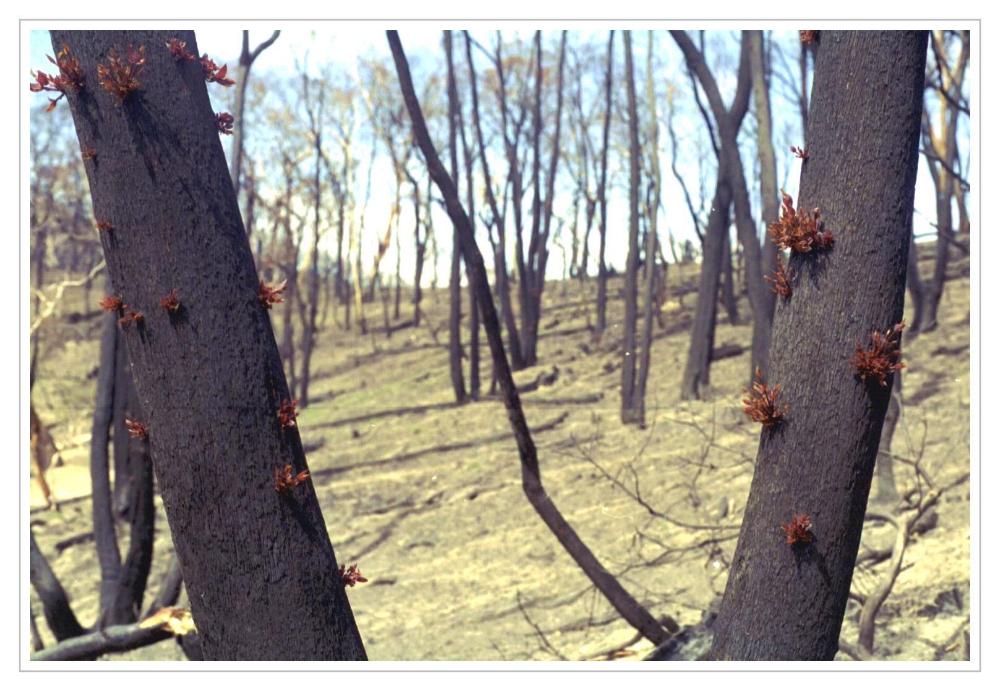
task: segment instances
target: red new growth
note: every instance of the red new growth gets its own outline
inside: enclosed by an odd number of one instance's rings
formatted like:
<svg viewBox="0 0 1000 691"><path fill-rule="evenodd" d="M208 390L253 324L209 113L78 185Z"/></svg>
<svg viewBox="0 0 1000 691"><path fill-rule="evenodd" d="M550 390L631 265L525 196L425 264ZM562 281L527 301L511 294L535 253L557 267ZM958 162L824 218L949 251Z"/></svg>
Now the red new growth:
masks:
<svg viewBox="0 0 1000 691"><path fill-rule="evenodd" d="M121 326L126 326L133 322L138 322L144 320L144 315L142 312L135 310L128 310L118 321ZM127 305L125 305L126 309Z"/></svg>
<svg viewBox="0 0 1000 691"><path fill-rule="evenodd" d="M787 405L777 402L781 389L780 384L769 388L763 380L761 370L757 368L755 374L755 379L751 390L747 391L747 398L743 399L744 409L745 414L753 420L762 424L765 428L769 428L781 422L785 414L789 409Z"/></svg>
<svg viewBox="0 0 1000 691"><path fill-rule="evenodd" d="M258 297L259 301L266 309L270 310L273 305L279 303L283 303L283 298L281 294L285 289L287 283L287 279L278 284L267 284L263 281L260 281Z"/></svg>
<svg viewBox="0 0 1000 691"><path fill-rule="evenodd" d="M856 368L858 377L865 383L870 379L876 380L883 387L887 387L887 377L905 367L904 363L900 362L901 353L900 342L902 332L906 324L902 322L897 324L883 334L877 331L872 332L870 348L865 349L858 345L850 363Z"/></svg>
<svg viewBox="0 0 1000 691"><path fill-rule="evenodd" d="M171 313L175 313L179 311L181 304L178 294L178 290L174 288L165 296L159 301L162 308Z"/></svg>
<svg viewBox="0 0 1000 691"><path fill-rule="evenodd" d="M65 96L68 91L76 92L83 88L85 81L85 74L77 59L70 56L68 46L64 45L55 58L47 56L48 60L59 68L59 74L51 75L41 71L31 73L35 80L29 87L32 92L57 92L61 95L51 100L45 112L52 111L59 100Z"/></svg>
<svg viewBox="0 0 1000 691"><path fill-rule="evenodd" d="M833 245L834 240L831 232L823 230L819 209L814 209L811 214L802 209L795 211L791 197L782 191L782 205L780 218L777 222L769 224L768 232L774 242L779 248L805 254L815 250L827 249Z"/></svg>
<svg viewBox="0 0 1000 691"><path fill-rule="evenodd" d="M117 98L120 105L132 93L141 88L140 78L146 62L145 53L145 47L141 46L137 49L129 45L124 56L120 55L117 50L113 48L109 50L107 55L108 63L98 65L98 80L102 87Z"/></svg>
<svg viewBox="0 0 1000 691"><path fill-rule="evenodd" d="M186 46L187 46L186 42L176 38L171 38L165 44L175 59L186 61L193 61L197 59L196 55L187 50Z"/></svg>
<svg viewBox="0 0 1000 691"><path fill-rule="evenodd" d="M205 78L207 82L214 82L227 87L235 84L235 81L226 77L228 69L227 64L220 67L205 54L200 60L204 73Z"/></svg>
<svg viewBox="0 0 1000 691"><path fill-rule="evenodd" d="M144 423L126 418L124 422L130 436L137 439L146 439L148 436L148 427Z"/></svg>
<svg viewBox="0 0 1000 691"><path fill-rule="evenodd" d="M340 576L345 587L352 587L358 583L363 583L368 582L368 579L364 577L358 569L357 564L351 564L350 566L345 568L345 565L341 565L339 570Z"/></svg>
<svg viewBox="0 0 1000 691"><path fill-rule="evenodd" d="M98 303L103 310L111 312L120 312L124 310L125 305L120 297L115 295L107 295Z"/></svg>
<svg viewBox="0 0 1000 691"><path fill-rule="evenodd" d="M297 407L298 399L290 400L286 399L281 402L277 415L282 428L291 428L296 426L297 412Z"/></svg>
<svg viewBox="0 0 1000 691"><path fill-rule="evenodd" d="M306 481L309 477L309 471L305 470L295 474L291 465L287 464L283 469L279 467L274 467L274 488L276 492L283 493Z"/></svg>
<svg viewBox="0 0 1000 691"><path fill-rule="evenodd" d="M790 523L781 526L785 533L786 537L786 543L789 545L807 544L813 541L812 525L809 516L796 514Z"/></svg>
<svg viewBox="0 0 1000 691"><path fill-rule="evenodd" d="M794 156L800 159L804 160L808 158L808 150L801 148L797 146L791 146L790 149Z"/></svg>
<svg viewBox="0 0 1000 691"><path fill-rule="evenodd" d="M770 275L764 277L766 282L770 283L772 291L787 301L792 295L792 288L791 283L794 279L795 275L791 269L786 267L779 256L777 269Z"/></svg>
<svg viewBox="0 0 1000 691"><path fill-rule="evenodd" d="M233 135L234 120L234 116L227 112L220 112L215 115L216 124L218 131L222 134L229 135Z"/></svg>

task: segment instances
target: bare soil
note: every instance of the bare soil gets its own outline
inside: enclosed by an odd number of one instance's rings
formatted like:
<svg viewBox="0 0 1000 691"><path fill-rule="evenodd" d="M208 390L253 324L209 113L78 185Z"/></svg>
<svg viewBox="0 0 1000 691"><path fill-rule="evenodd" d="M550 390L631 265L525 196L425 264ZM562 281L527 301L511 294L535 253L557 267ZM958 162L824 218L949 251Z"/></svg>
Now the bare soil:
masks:
<svg viewBox="0 0 1000 691"><path fill-rule="evenodd" d="M530 508L521 491L517 453L501 402L490 397L461 407L453 405L447 366L446 290L426 294L426 326L364 336L334 324L344 315L328 313L315 356L313 401L298 418L316 486L339 562L356 563L369 580L348 593L370 658L374 660L545 660L640 659L652 651L597 593ZM719 321L716 344L743 346L744 353L713 364L711 395L703 402L678 401L695 294L664 305L665 328L656 327L647 403L649 426L643 431L619 423L621 282L611 282L610 329L600 344L591 335L594 284L552 283L546 287L538 366L515 375L521 386L545 380L522 398L536 436L545 486L558 507L603 562L657 616L667 615L692 626L723 592L756 455L759 427L743 418L740 401L749 373L750 326ZM66 588L82 624L92 624L97 610L98 569L91 531L87 453L97 354L97 319L63 321L48 328L33 402L61 448L62 464L47 473L61 509L48 511L33 480L31 520L40 545ZM963 659L963 634L969 627L970 525L968 482L946 492L936 510L937 523L908 546L903 571L877 619L876 658L888 660ZM906 341L903 414L893 442L893 454L919 463L938 485L969 472L969 279L959 266L947 284L937 331ZM171 540L161 505L150 598L170 561ZM181 660L184 654L171 640L114 659ZM866 525L863 549L891 546L892 528L872 521ZM888 564L856 570L853 589L860 597L871 591ZM859 603L851 599L841 636L855 644ZM897 461L896 476L901 492L916 486L913 468ZM692 282L698 267L671 268L670 285ZM46 644L53 642L33 592L30 603ZM380 303L367 304L369 324L383 324ZM483 343L484 395L489 386L488 351ZM625 491L640 493L645 508Z"/></svg>

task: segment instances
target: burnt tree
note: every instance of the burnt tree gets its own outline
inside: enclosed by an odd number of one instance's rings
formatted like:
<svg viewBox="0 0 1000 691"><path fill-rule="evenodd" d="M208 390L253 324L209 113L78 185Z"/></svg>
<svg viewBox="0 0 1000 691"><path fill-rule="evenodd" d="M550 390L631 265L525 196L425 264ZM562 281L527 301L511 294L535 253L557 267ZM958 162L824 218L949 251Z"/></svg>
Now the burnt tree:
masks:
<svg viewBox="0 0 1000 691"><path fill-rule="evenodd" d="M807 138L809 157L802 170L799 208L819 208L826 229L833 233L834 246L819 253L793 254L790 264L797 275L790 300L779 302L775 315L769 384L781 386L781 400L789 407L781 423L763 430L753 479L710 657L725 660L830 660L835 655L857 554L876 455L893 382L863 381L851 361L858 346L868 347L873 331L884 332L902 319L918 152L927 32L921 31L822 31L817 55ZM798 514L812 529L798 541L781 533Z"/></svg>
<svg viewBox="0 0 1000 691"><path fill-rule="evenodd" d="M600 170L597 195L599 211L599 242L596 311L595 338L600 339L606 328L607 282L607 269L605 260L607 233L607 176L610 127L612 115L612 91L614 48L614 29L609 34L604 89L604 100L605 104L600 161Z"/></svg>
<svg viewBox="0 0 1000 691"><path fill-rule="evenodd" d="M671 31L672 36L684 55L686 63L705 92L718 132L720 174L725 169L732 197L734 218L746 265L746 287L753 315L752 353L750 373L759 368L767 372L774 297L764 280L761 243L756 224L753 220L747 185L739 150L738 138L742 121L747 109L752 85L750 32L742 32L740 58L736 88L732 105L727 109L723 102L717 82L706 64L703 53L683 31Z"/></svg>
<svg viewBox="0 0 1000 691"><path fill-rule="evenodd" d="M635 395L636 385L636 336L638 307L639 207L640 165L639 131L632 52L631 32L627 30L623 32L626 89L628 108L629 156L629 217L628 248L625 272L625 284L624 289L625 311L623 328L621 386L621 407L620 416L623 423L641 423ZM647 253L646 262L650 262L651 258Z"/></svg>
<svg viewBox="0 0 1000 691"><path fill-rule="evenodd" d="M297 427L283 427L276 411L289 395L268 313L258 297L259 282L225 159L201 64L176 60L165 44L176 36L197 53L195 37L191 31L52 31L53 45L66 45L85 71L85 88L67 95L81 148L92 147L97 155L86 164L95 217L107 223L100 239L115 292L146 318L123 326L137 391L147 420L151 456L206 659L365 659L365 655L314 489L308 481L279 494L275 489L275 469L290 465L297 472L307 468ZM127 60L129 46L146 48L137 89L126 90L121 99L100 86L98 64L108 65L110 50ZM177 288L180 303L171 311L160 300Z"/></svg>
<svg viewBox="0 0 1000 691"><path fill-rule="evenodd" d="M441 192L450 218L460 233L460 245L475 291L495 370L510 424L517 444L521 463L522 486L528 500L539 516L596 587L628 622L654 643L660 643L680 628L669 616L658 621L622 587L618 581L600 562L569 524L547 494L541 481L537 451L530 433L500 334L499 320L487 279L484 261L476 244L469 218L460 202L458 190L434 148L413 85L407 60L396 31L386 31L403 94L413 127L415 140L423 154L430 176Z"/></svg>

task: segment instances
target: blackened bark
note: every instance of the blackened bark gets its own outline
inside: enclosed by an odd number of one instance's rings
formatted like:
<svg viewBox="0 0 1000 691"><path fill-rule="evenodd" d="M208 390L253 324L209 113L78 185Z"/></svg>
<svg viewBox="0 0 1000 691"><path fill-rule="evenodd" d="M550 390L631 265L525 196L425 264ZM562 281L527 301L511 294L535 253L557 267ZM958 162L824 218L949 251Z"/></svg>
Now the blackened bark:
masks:
<svg viewBox="0 0 1000 691"><path fill-rule="evenodd" d="M177 556L173 553L166 573L154 598L143 616L147 617L164 607L174 606L179 599L183 583L183 576Z"/></svg>
<svg viewBox="0 0 1000 691"><path fill-rule="evenodd" d="M734 219L746 267L744 278L753 316L752 352L750 375L758 368L766 372L770 340L773 306L773 295L764 279L760 238L752 214L748 190L738 144L738 136L743 119L747 111L752 87L750 32L742 32L740 58L736 90L729 110L724 105L716 82L705 62L703 54L683 31L670 31L682 52L691 72L695 74L705 92L718 129L720 149L719 160L727 163L726 168L733 200Z"/></svg>
<svg viewBox="0 0 1000 691"><path fill-rule="evenodd" d="M911 232L907 272L907 287L912 305L912 320L909 325L911 333L916 334L922 330L922 319L925 309L925 302L924 298L925 292L924 285L920 275L919 264L919 252Z"/></svg>
<svg viewBox="0 0 1000 691"><path fill-rule="evenodd" d="M523 488L530 503L555 536L594 584L627 621L655 643L661 642L678 629L676 622L666 617L666 625L659 622L623 588L614 576L607 571L567 522L546 493L541 482L537 452L526 421L500 334L499 321L487 280L484 262L472 233L469 219L459 200L458 190L435 151L416 96L406 59L396 31L386 31L403 95L413 126L415 139L423 154L430 175L441 192L450 218L461 233L461 248L467 265L470 269L495 368L508 416L520 455Z"/></svg>
<svg viewBox="0 0 1000 691"><path fill-rule="evenodd" d="M113 492L113 515L120 520L126 518L129 512L129 504L131 492L131 483L129 475L129 437L125 423L131 376L129 368L127 351L123 335L116 328L115 379L113 390L112 423L112 438L114 479Z"/></svg>
<svg viewBox="0 0 1000 691"><path fill-rule="evenodd" d="M727 230L725 234L723 245L723 258L721 268L722 274L720 296L727 315L728 322L732 325L737 325L741 323L735 287L732 251L732 244L728 230L728 218L727 220Z"/></svg>
<svg viewBox="0 0 1000 691"><path fill-rule="evenodd" d="M597 195L600 212L597 290L595 336L600 339L606 328L607 280L607 273L605 259L607 228L607 166L612 108L612 92L614 45L614 29L609 34L606 71L604 84L605 104L601 154L600 159L600 172Z"/></svg>
<svg viewBox="0 0 1000 691"><path fill-rule="evenodd" d="M662 267L657 267L658 231L658 214L660 206L661 184L659 161L659 129L654 78L654 55L653 32L649 30L647 52L646 95L650 121L648 143L651 151L650 155L651 181L648 189L651 199L647 201L648 217L648 227L644 252L646 269L645 278L646 282L643 312L643 330L639 344L640 358L633 400L636 421L640 427L645 427L646 391L651 362L654 307L662 329L663 325L657 301L658 286L662 285L665 293L666 271L666 261L662 261Z"/></svg>
<svg viewBox="0 0 1000 691"><path fill-rule="evenodd" d="M900 496L895 483L894 466L891 450L894 434L901 412L902 384L902 373L897 373L894 378L893 389L882 429L875 468L877 477L876 488L876 494L871 498L871 502L886 505L894 509L900 500Z"/></svg>
<svg viewBox="0 0 1000 691"><path fill-rule="evenodd" d="M717 315L716 306L722 267L724 244L728 242L729 210L732 196L727 177L724 173L725 161L719 160L720 170L702 245L702 264L700 273L698 293L687 358L681 385L681 400L700 399L706 393L710 382L710 369Z"/></svg>
<svg viewBox="0 0 1000 691"><path fill-rule="evenodd" d="M30 530L30 581L42 604L46 623L58 642L83 635L86 631L80 624L73 611L63 587L37 544L32 530Z"/></svg>
<svg viewBox="0 0 1000 691"><path fill-rule="evenodd" d="M299 403L303 408L309 404L309 389L311 381L311 364L318 328L317 324L320 293L319 245L322 233L321 226L322 193L321 174L323 158L323 114L325 99L325 86L321 81L314 115L308 76L303 73L303 92L305 96L305 108L308 116L315 157L312 185L313 189L313 230L307 286L308 296L306 302L300 301L302 316L302 345L301 378L298 394Z"/></svg>
<svg viewBox="0 0 1000 691"><path fill-rule="evenodd" d="M462 363L461 324L461 257L459 229L454 226L452 236L452 253L449 288L449 369L453 391L457 402L462 403L467 401ZM459 106L454 71L451 31L444 31L444 40L447 63L447 75L449 151L452 178L458 181L457 119Z"/></svg>
<svg viewBox="0 0 1000 691"><path fill-rule="evenodd" d="M477 79L472 55L471 42L468 32L464 32L469 76L473 122L476 134L480 163L482 167L487 200L497 232L497 239L494 255L496 289L500 298L503 323L508 336L508 345L512 365L515 370L525 367L520 348L520 339L510 295L506 258L506 247L505 214L498 203L494 191L480 118ZM506 141L506 130L503 134Z"/></svg>
<svg viewBox="0 0 1000 691"><path fill-rule="evenodd" d="M620 418L624 424L640 423L635 398L637 307L638 291L639 217L640 155L638 131L639 127L636 100L632 52L631 32L627 30L623 32L625 63L625 75L629 123L629 229L624 291L625 311L623 327ZM646 254L647 270L654 270L649 264L651 256Z"/></svg>
<svg viewBox="0 0 1000 691"><path fill-rule="evenodd" d="M479 340L480 322L478 309L476 305L475 290L470 274L468 278L469 317L469 397L473 400L479 400L481 386ZM459 119L462 148L466 179L466 194L469 220L475 237L475 192L473 172L473 158L465 132L465 123L459 110ZM467 275L469 269L466 264Z"/></svg>
<svg viewBox="0 0 1000 691"><path fill-rule="evenodd" d="M420 234L421 224L421 201L419 183L411 177L411 183L413 187L414 223L415 262L413 296L414 328L419 327L421 322L422 280L427 242L429 238L429 229L425 230L422 239Z"/></svg>
<svg viewBox="0 0 1000 691"><path fill-rule="evenodd" d="M530 366L537 363L537 348L546 270L549 253L548 249L553 211L554 190L561 150L561 127L563 100L564 72L567 31L561 32L560 49L557 71L555 123L552 140L552 148L546 172L546 188L543 202L540 196L541 186L540 167L541 145L541 131L544 127L541 110L543 74L542 63L541 31L536 33L537 62L536 67L536 101L534 107L534 191L532 232L522 278L522 350L526 364Z"/></svg>
<svg viewBox="0 0 1000 691"><path fill-rule="evenodd" d="M117 313L106 313L103 318L96 398L91 431L90 464L90 474L92 489L92 517L96 548L101 575L100 586L100 613L98 619L101 625L119 623L108 619L116 591L121 568L121 557L117 541L114 518L112 488L109 473L109 443L110 429L113 421L118 337Z"/></svg>
<svg viewBox="0 0 1000 691"><path fill-rule="evenodd" d="M130 527L130 537L128 550L122 566L117 589L112 605L111 621L117 624L131 623L137 620L142 609L142 603L152 562L155 532L154 483L153 469L146 439L129 437L127 468L129 495L128 499ZM130 419L141 421L144 417L129 372L126 387L128 406L127 413Z"/></svg>
<svg viewBox="0 0 1000 691"><path fill-rule="evenodd" d="M901 320L916 174L927 33L914 31L823 31L817 57L809 122L809 157L802 176L799 207L820 209L827 228L834 233L835 245L825 254L792 257L792 267L799 276L791 300L777 304L769 384L782 386L781 397L790 407L781 426L762 433L754 476L710 658L737 660L830 660L835 655L858 548L875 459L891 389L859 380L850 360L858 343L867 346L873 330L885 330ZM810 516L814 540L809 544L787 545L781 527L797 514Z"/></svg>
<svg viewBox="0 0 1000 691"><path fill-rule="evenodd" d="M314 489L309 481L281 495L273 486L274 469L289 463L297 473L307 467L297 428L282 429L275 411L289 395L268 313L258 301L258 279L219 138L201 65L174 60L165 44L172 36L182 39L197 54L195 35L189 31L52 31L54 46L66 44L85 69L87 88L67 96L81 146L95 148L98 156L86 165L96 219L106 219L114 229L102 232L102 244L113 284L126 302L146 315L143 323L124 327L136 386L148 420L150 452L206 659L364 659L365 655ZM120 103L98 86L97 67L113 46L123 51L128 44L147 48L141 88ZM160 299L173 288L179 289L181 309L172 315L160 306Z"/></svg>

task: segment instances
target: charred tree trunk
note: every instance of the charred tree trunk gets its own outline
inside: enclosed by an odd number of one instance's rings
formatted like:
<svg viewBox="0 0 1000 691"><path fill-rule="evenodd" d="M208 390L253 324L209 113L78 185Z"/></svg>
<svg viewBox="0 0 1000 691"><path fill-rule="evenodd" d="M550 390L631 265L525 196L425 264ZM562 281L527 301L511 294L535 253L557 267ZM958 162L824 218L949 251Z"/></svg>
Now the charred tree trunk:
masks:
<svg viewBox="0 0 1000 691"><path fill-rule="evenodd" d="M146 439L129 437L127 469L129 495L128 500L130 528L129 548L122 566L117 591L112 604L112 622L120 624L136 622L142 610L142 603L152 562L155 533L154 482L153 468ZM126 386L128 404L127 410L129 419L141 421L145 418L141 411L130 371Z"/></svg>
<svg viewBox="0 0 1000 691"><path fill-rule="evenodd" d="M720 294L730 325L737 325L741 323L735 286L732 245L728 227L729 218L727 224L723 245L723 258L721 268L722 273Z"/></svg>
<svg viewBox="0 0 1000 691"><path fill-rule="evenodd" d="M504 327L507 333L512 366L516 370L525 367L520 347L520 338L516 323L510 292L506 259L506 241L505 216L497 201L493 185L480 118L477 79L472 55L471 42L468 32L464 32L465 38L466 55L469 71L470 90L472 101L472 112L480 163L482 167L487 200L497 231L497 241L494 253L494 261L496 288L501 304L501 311Z"/></svg>
<svg viewBox="0 0 1000 691"><path fill-rule="evenodd" d="M877 477L876 488L876 494L871 498L871 502L883 504L894 509L901 499L895 483L894 466L891 450L894 433L901 414L902 390L902 373L896 373L893 383L892 391L881 434L875 469Z"/></svg>
<svg viewBox="0 0 1000 691"><path fill-rule="evenodd" d="M249 75L252 65L259 55L276 41L280 34L278 30L274 31L269 39L260 44L251 52L249 45L249 31L242 31L242 47L238 65L237 78L236 104L234 109L235 123L233 135L230 173L234 190L238 196L241 183L241 168L244 146L245 131L244 118L246 93L248 85Z"/></svg>
<svg viewBox="0 0 1000 691"><path fill-rule="evenodd" d="M600 213L596 313L595 335L597 339L601 338L606 328L607 280L607 273L605 259L607 232L607 163L609 146L610 126L612 114L612 93L614 42L614 29L609 34L606 71L604 84L605 104L599 181L597 194Z"/></svg>
<svg viewBox="0 0 1000 691"><path fill-rule="evenodd" d="M761 244L756 224L753 220L748 190L739 149L738 137L742 121L747 111L752 87L750 40L750 32L742 32L739 68L735 94L731 106L727 109L723 103L716 81L705 63L703 54L683 31L670 31L683 54L690 71L695 75L705 92L718 129L720 166L725 161L733 202L734 219L746 267L744 278L753 318L752 353L750 375L758 368L766 372L770 340L773 306L773 295L764 279Z"/></svg>
<svg viewBox="0 0 1000 691"><path fill-rule="evenodd" d="M666 264L664 259L662 268L657 266L658 230L658 217L661 193L661 179L659 163L659 129L654 78L654 55L653 32L648 31L646 83L646 95L650 121L648 140L651 149L650 156L652 177L649 188L650 199L648 203L648 228L644 252L646 269L645 278L646 282L643 312L643 329L639 345L640 355L639 367L633 399L633 407L638 425L644 429L646 423L645 415L646 405L645 397L651 361L654 309L659 320L660 314L657 297L662 275L663 289L665 294Z"/></svg>
<svg viewBox="0 0 1000 691"><path fill-rule="evenodd" d="M421 322L421 304L423 296L422 289L422 278L426 253L426 248L429 235L429 229L425 230L423 240L420 233L421 223L421 201L419 183L414 179L410 179L413 187L413 197L415 225L414 230L415 254L415 268L414 273L413 300L414 328L419 327Z"/></svg>
<svg viewBox="0 0 1000 691"><path fill-rule="evenodd" d="M74 613L62 585L38 546L32 530L30 530L30 581L41 602L47 625L58 642L86 634L86 630L81 626Z"/></svg>
<svg viewBox="0 0 1000 691"><path fill-rule="evenodd" d="M101 573L100 588L100 613L97 619L101 625L120 623L110 618L121 569L121 557L117 541L115 526L112 488L109 473L109 440L113 417L113 404L115 393L118 335L117 314L108 312L103 318L96 398L91 430L90 473L92 492L92 512L95 543Z"/></svg>
<svg viewBox="0 0 1000 691"><path fill-rule="evenodd" d="M906 280L912 306L912 320L910 324L910 330L913 335L922 331L922 318L925 312L925 288L920 276L919 263L919 252L911 231L910 245Z"/></svg>
<svg viewBox="0 0 1000 691"><path fill-rule="evenodd" d="M115 289L129 305L145 313L145 320L124 327L136 386L148 421L150 451L206 659L365 659L364 652L315 492L310 482L277 493L274 470L290 464L296 473L307 468L297 428L282 428L276 410L289 395L268 314L257 298L259 281L229 176L200 64L176 61L164 44L178 36L197 54L195 35L189 31L52 31L53 45L66 46L86 70L86 89L67 95L81 147L94 147L98 156L86 166L96 218L108 220L113 229L101 232L102 245ZM122 50L129 45L146 47L141 89L119 100L99 87L97 68L112 47ZM164 309L159 300L173 289L179 290L180 306L175 312Z"/></svg>
<svg viewBox="0 0 1000 691"><path fill-rule="evenodd" d="M835 243L830 251L793 256L791 265L798 276L791 299L777 305L769 383L781 386L781 400L790 407L781 424L762 433L755 471L710 657L725 660L831 660L835 655L857 554L872 475L891 388L859 377L850 361L858 344L868 347L873 330L884 331L901 320L916 175L927 36L925 31L822 31L816 63L809 124L809 156L802 175L799 208L820 208L826 227L834 233ZM808 515L811 540L787 544L781 527L798 515Z"/></svg>
<svg viewBox="0 0 1000 691"><path fill-rule="evenodd" d="M662 624L637 602L603 566L567 522L546 493L541 482L537 453L524 415L500 334L499 322L486 276L485 266L471 230L471 225L459 199L458 190L435 151L416 96L405 55L396 31L386 31L404 98L414 130L415 140L423 153L430 175L442 193L449 216L461 233L461 249L472 274L478 302L508 416L518 447L521 462L523 490L532 506L571 556L595 585L625 619L645 636L656 643L663 641L679 628L672 619L665 618L666 624Z"/></svg>
<svg viewBox="0 0 1000 691"><path fill-rule="evenodd" d="M623 32L625 64L625 78L628 106L629 128L629 220L628 249L625 273L625 311L623 329L621 387L621 419L624 424L638 424L642 422L638 415L635 396L637 308L638 294L639 215L640 157L637 113L631 38L631 32L627 30ZM648 263L650 258L647 254L647 269L653 271Z"/></svg>
<svg viewBox="0 0 1000 691"><path fill-rule="evenodd" d="M461 255L459 229L455 225L452 235L452 252L449 289L449 369L455 398L458 403L467 402L462 361L461 324L461 305L462 301L461 280ZM444 38L447 66L448 118L449 148L452 178L458 181L457 119L459 109L453 62L452 36L450 31L444 31Z"/></svg>
<svg viewBox="0 0 1000 691"><path fill-rule="evenodd" d="M114 478L112 507L114 516L121 521L129 514L129 504L132 492L131 487L129 459L129 437L125 423L129 401L131 374L123 335L116 329L115 379L113 391L112 424L113 458Z"/></svg>
<svg viewBox="0 0 1000 691"><path fill-rule="evenodd" d="M729 211L732 195L724 170L725 162L720 160L719 177L705 231L702 246L702 261L697 299L687 358L681 386L681 399L685 400L702 398L707 391L710 381L710 369L717 315L716 307L722 270L723 254L728 239Z"/></svg>

